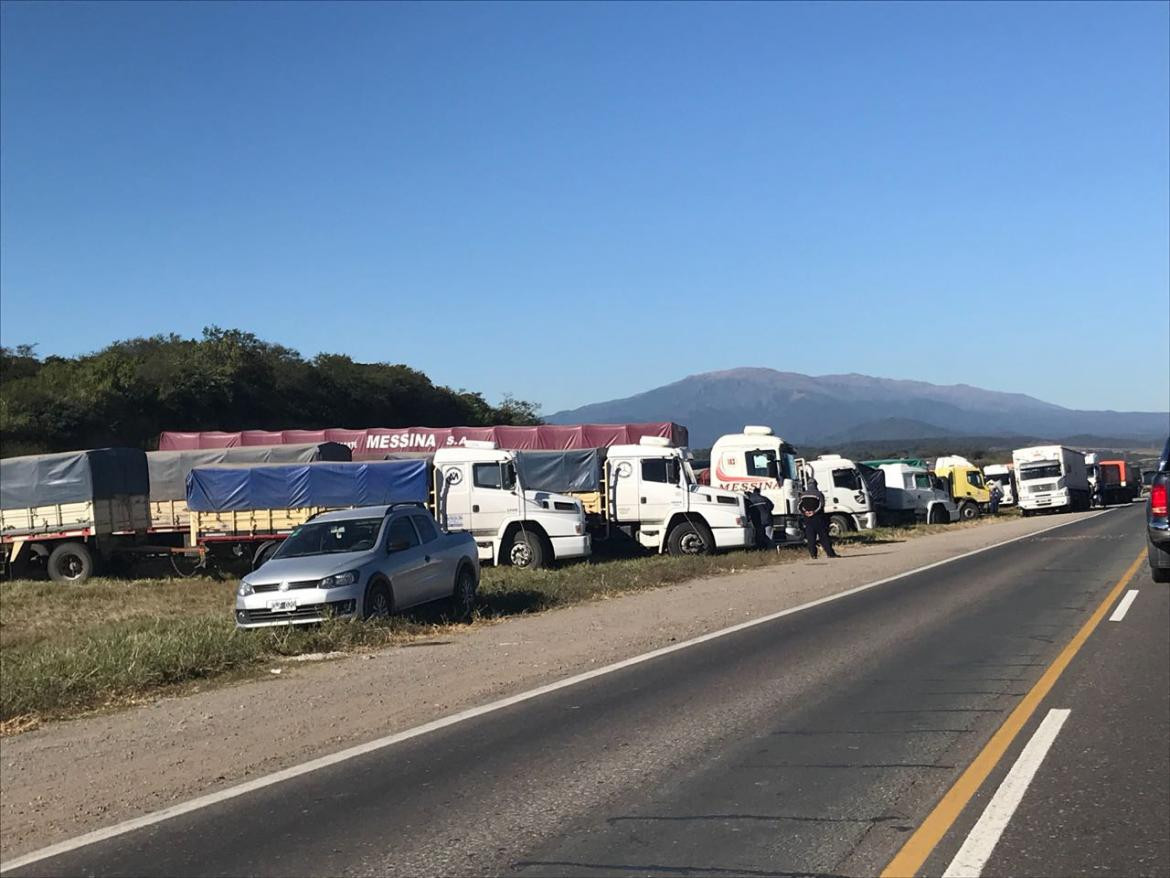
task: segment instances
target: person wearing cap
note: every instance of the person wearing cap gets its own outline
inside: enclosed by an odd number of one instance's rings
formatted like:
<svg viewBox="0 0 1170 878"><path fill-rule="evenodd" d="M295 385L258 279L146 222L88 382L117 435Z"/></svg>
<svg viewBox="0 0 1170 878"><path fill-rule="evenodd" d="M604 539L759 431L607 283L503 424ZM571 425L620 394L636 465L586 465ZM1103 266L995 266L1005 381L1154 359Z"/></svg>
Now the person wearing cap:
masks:
<svg viewBox="0 0 1170 878"><path fill-rule="evenodd" d="M832 546L827 517L824 510L825 501L823 493L820 491L815 478L809 478L799 498L798 505L802 518L802 525L810 557L814 559L818 557L818 541L828 557L833 558L838 557Z"/></svg>

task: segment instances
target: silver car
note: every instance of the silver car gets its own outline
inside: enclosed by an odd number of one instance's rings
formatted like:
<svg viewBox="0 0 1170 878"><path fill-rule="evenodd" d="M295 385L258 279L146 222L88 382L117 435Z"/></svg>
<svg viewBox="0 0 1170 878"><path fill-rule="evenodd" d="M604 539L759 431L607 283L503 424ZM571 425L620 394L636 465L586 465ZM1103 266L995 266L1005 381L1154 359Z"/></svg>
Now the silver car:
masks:
<svg viewBox="0 0 1170 878"><path fill-rule="evenodd" d="M378 618L419 604L442 599L450 599L455 616L464 617L471 612L479 580L479 565L476 544L469 533L444 533L424 506L415 502L335 511L321 514L292 531L268 561L240 581L235 612L237 627L249 628L319 622L328 617Z"/></svg>

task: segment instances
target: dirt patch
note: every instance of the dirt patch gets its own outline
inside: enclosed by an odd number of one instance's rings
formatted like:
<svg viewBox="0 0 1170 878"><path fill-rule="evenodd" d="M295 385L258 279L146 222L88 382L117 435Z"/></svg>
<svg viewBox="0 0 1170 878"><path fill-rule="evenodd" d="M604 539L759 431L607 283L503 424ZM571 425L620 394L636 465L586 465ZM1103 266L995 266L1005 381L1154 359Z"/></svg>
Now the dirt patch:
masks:
<svg viewBox="0 0 1170 878"><path fill-rule="evenodd" d="M736 572L471 627L384 650L315 662L271 661L262 678L175 698L167 698L116 713L47 725L4 740L0 763L0 854L7 858L219 788L585 670L1017 536L1077 518L1019 519L938 533L902 543L844 546L841 561L809 560Z"/></svg>

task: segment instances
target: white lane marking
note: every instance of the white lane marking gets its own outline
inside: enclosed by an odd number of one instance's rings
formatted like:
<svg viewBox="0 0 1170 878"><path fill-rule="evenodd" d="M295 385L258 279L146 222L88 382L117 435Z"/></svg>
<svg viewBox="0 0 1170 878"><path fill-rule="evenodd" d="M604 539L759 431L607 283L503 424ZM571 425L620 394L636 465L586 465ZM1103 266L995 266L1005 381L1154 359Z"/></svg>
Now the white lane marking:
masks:
<svg viewBox="0 0 1170 878"><path fill-rule="evenodd" d="M999 787L942 878L978 878L1022 799L1028 787L1070 713L1069 709L1051 709L1042 722Z"/></svg>
<svg viewBox="0 0 1170 878"><path fill-rule="evenodd" d="M0 864L1 873L53 857L235 798L405 741L648 661L850 596L895 581L1108 513L1114 510L1103 510L1096 513L1002 541L790 608L750 620L573 676L512 696L459 712L410 729L380 738L178 804L60 842Z"/></svg>
<svg viewBox="0 0 1170 878"><path fill-rule="evenodd" d="M1126 593L1118 604L1112 615L1108 618L1110 622L1121 622L1125 617L1127 612L1139 593L1138 589L1131 589Z"/></svg>

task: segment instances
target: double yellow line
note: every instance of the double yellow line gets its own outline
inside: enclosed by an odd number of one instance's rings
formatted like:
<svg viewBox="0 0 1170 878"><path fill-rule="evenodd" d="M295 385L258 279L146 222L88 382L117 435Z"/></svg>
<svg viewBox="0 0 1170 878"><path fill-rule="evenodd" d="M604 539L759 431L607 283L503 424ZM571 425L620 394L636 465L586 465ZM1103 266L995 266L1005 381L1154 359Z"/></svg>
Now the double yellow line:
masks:
<svg viewBox="0 0 1170 878"><path fill-rule="evenodd" d="M928 858L1003 756L1067 667L1141 566L1145 554L1144 550L1133 562L1098 607L1008 717L972 762L882 872L882 878L908 878L918 874Z"/></svg>

